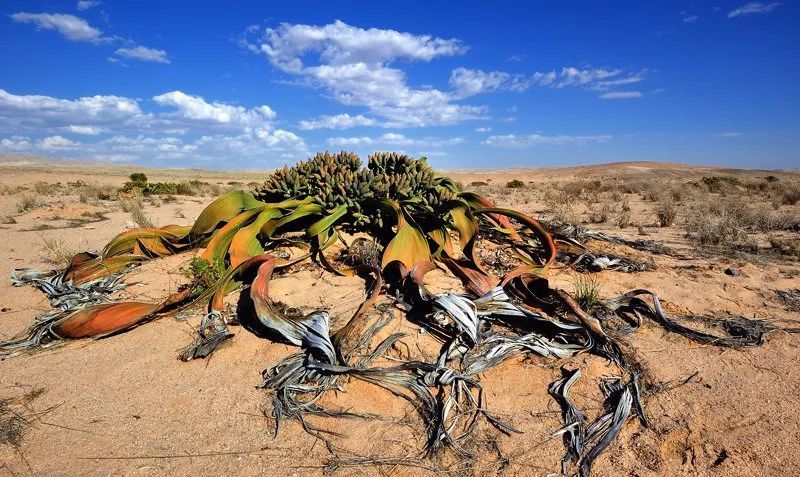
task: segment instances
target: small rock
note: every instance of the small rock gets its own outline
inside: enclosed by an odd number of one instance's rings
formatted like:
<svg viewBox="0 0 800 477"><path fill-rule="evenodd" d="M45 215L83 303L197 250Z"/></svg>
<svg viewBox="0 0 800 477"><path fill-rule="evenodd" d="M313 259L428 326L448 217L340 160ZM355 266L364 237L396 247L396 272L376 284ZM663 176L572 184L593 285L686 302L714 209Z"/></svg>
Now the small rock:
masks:
<svg viewBox="0 0 800 477"><path fill-rule="evenodd" d="M726 268L724 271L725 274L731 276L743 277L747 277L748 276L745 272L740 269L736 268Z"/></svg>

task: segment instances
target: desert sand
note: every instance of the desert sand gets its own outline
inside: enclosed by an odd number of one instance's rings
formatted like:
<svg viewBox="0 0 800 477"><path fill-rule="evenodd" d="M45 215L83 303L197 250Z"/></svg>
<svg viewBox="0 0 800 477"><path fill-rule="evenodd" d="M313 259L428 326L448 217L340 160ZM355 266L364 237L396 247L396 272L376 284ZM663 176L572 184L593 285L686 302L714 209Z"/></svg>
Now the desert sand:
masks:
<svg viewBox="0 0 800 477"><path fill-rule="evenodd" d="M595 378L617 372L600 358L584 355L558 362L533 356L512 360L482 376L488 408L524 433L507 436L482 423L472 443L476 456L472 461L421 457L423 426L409 404L363 382L351 381L324 404L381 415L380 420L317 418L314 425L339 433L328 435L333 447L305 432L297 422L285 421L275 436L268 392L259 388L263 370L297 349L263 340L236 326L234 337L207 359L181 363L176 356L190 342L204 310L198 308L177 316L165 317L105 339L76 341L55 348L0 361L0 399L20 398L13 404L29 421L17 446L0 444L0 475L316 475L334 471L339 475L409 474L546 475L559 473L564 450L560 437L551 436L562 424L559 407L548 394L546 386L560 376L559 366L580 367L586 377L574 389L575 402L593 416L599 412L600 395ZM800 175L790 172L750 171L655 163L623 163L571 168L447 171L448 175L504 205L540 218L570 218L596 230L631 239L651 239L681 252L677 256L648 254L623 246L591 241L591 249L654 262L655 270L633 273L604 271L593 274L606 298L640 287L655 291L671 314L732 315L770 319L800 319L798 304L781 299L777 291L800 290L800 264L790 245L800 242L800 230L790 223L800 212L800 203L769 205L765 195L740 185L715 193L689 184L710 176L735 177L743 183L759 183L774 175L779 183L797 183ZM633 419L595 464L592 475L797 475L800 468L800 405L799 336L775 331L763 346L739 350L697 344L648 322L628 339L647 369L650 392L644 402L653 427L646 429ZM117 233L135 225L118 201L82 196L77 180L92 186L121 186L135 169L121 166L40 162L10 158L0 165L0 229L0 275L7 277L16 267L56 268L71 251L98 250ZM312 265L303 265L292 273L273 279L274 297L305 310L324 308L344 320L365 297L359 278L333 277ZM684 225L691 209L711 200L738 200L758 213L778 214L788 225L747 228L742 244L700 244ZM131 272L124 280L131 285L121 294L158 300L183 283L188 255L155 260ZM36 315L50 309L46 298L32 287L14 288L5 278L0 283L0 340L24 332ZM190 224L212 196L178 196L143 200L144 211L154 224ZM201 180L225 190L263 180L268 171L226 172L186 170L144 170L151 182ZM405 343L424 352L432 345L416 326L398 318L389 331L406 331ZM675 223L660 227L657 209L675 189ZM575 273L563 268L547 272L552 285L572 292ZM360 456L388 459L381 465L347 466L347 460ZM435 288L459 290L457 280L441 276ZM19 210L26 193L42 200L29 210ZM593 181L620 184L619 191L601 190ZM624 192L622 185L638 185L648 190ZM518 189L505 187L513 178L526 183ZM560 187L568 192L561 199L551 192ZM786 254L776 251L777 243L788 244ZM407 351L400 347L392 351L402 358Z"/></svg>

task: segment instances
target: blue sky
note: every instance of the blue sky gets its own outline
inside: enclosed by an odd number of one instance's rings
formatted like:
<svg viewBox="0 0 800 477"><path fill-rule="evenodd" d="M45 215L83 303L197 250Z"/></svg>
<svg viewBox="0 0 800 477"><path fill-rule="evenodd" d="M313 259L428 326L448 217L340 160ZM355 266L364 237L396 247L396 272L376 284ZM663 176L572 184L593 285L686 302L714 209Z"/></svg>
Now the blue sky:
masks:
<svg viewBox="0 0 800 477"><path fill-rule="evenodd" d="M796 1L772 2L461 2L456 9L448 2L232 2L84 2L2 2L0 17L0 151L167 167L195 167L229 169L273 167L294 162L318 150L355 150L364 156L376 150L395 150L427 157L437 167L537 167L619 161L652 160L758 168L797 168L800 162L800 7Z"/></svg>

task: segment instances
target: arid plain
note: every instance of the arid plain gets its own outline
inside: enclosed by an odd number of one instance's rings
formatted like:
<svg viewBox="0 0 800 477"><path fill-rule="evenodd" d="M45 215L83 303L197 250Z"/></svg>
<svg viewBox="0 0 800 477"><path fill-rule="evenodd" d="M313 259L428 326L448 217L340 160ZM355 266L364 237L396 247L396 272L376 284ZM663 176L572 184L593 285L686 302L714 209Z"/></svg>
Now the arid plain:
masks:
<svg viewBox="0 0 800 477"><path fill-rule="evenodd" d="M507 437L484 423L470 443L475 459L415 458L424 446L423 428L411 405L363 382L347 381L329 404L381 416L368 420L320 417L314 424L331 432L329 446L305 432L297 422L286 421L275 436L268 392L259 388L263 369L296 350L292 347L263 340L236 326L234 337L208 359L181 363L176 356L190 342L204 310L198 309L159 319L105 339L72 342L55 348L0 361L0 417L13 428L0 445L0 475L246 475L367 474L546 475L559 472L563 446L555 432L562 426L560 411L546 389L568 362L531 357L515 359L482 376L488 408L524 433ZM633 240L652 240L672 251L657 255L595 240L585 243L592 250L651 264L652 270L630 273L603 270L588 276L603 298L642 288L656 292L670 314L800 320L800 173L740 170L655 163L619 163L575 168L441 171L470 189L537 218L582 225L590 229ZM627 338L647 369L646 410L653 424L648 430L632 420L594 466L594 475L792 475L800 468L800 386L798 335L771 332L764 345L741 350L697 344L647 321ZM7 278L15 267L59 268L76 252L101 249L118 232L141 225L190 224L203 208L224 191L262 183L268 172L134 169L122 166L50 162L7 156L0 163L0 285L0 340L23 333L37 314L49 310L48 300L34 287L12 287ZM324 308L335 318L349 316L364 298L363 281L354 277L334 277L308 262L273 280L272 293L277 299L305 311ZM185 282L189 255L151 261L128 274L122 296L146 297L156 301ZM144 172L151 182L185 183L184 193L122 200L116 193L132 172ZM408 334L391 352L400 360L413 352L437 351L416 325L399 319L389 327ZM601 395L593 379L585 379L572 393L577 404L594 416L600 411ZM581 355L570 359L590 378L615 372L599 357ZM572 292L576 273L563 266L546 272L552 285ZM457 280L438 271L435 288L461 291ZM356 457L373 459L369 465L355 464Z"/></svg>

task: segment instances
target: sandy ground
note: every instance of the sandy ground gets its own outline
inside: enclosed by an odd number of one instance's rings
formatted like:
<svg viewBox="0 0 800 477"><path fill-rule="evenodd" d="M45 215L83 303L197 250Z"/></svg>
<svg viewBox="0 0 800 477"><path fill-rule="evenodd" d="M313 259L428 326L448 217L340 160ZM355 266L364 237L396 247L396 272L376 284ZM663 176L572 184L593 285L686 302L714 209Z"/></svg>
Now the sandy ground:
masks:
<svg viewBox="0 0 800 477"><path fill-rule="evenodd" d="M560 376L559 366L581 367L585 376L572 393L579 406L596 416L601 402L595 379L616 372L598 357L583 356L559 362L532 357L512 360L482 376L489 409L522 431L521 435L506 436L482 425L472 443L477 459L461 462L419 458L423 429L410 405L371 385L353 381L324 403L331 406L383 415L381 420L317 418L314 424L342 435L330 437L340 458L414 456L409 465L333 467L331 449L304 431L298 423L286 421L275 438L273 421L263 415L271 396L259 387L263 370L296 349L262 340L238 327L235 337L209 359L182 363L177 353L190 342L202 310L193 310L188 320L166 317L104 340L73 342L55 349L0 361L0 398L19 397L38 389L41 393L26 405L30 423L18 448L0 444L0 475L315 475L333 471L340 475L431 474L445 467L453 474L549 475L559 472L563 443L550 435L562 425L559 410L546 387ZM647 430L631 419L618 439L595 463L593 475L800 475L800 382L798 337L779 332L769 335L766 345L741 351L698 345L648 322L629 339L648 369L650 382L664 384L661 391L647 398L646 409L654 425ZM775 290L800 289L800 263L772 255L747 257L697 252L680 227L655 227L647 204L630 195L632 213L650 238L687 252L688 257L650 256L619 246L591 242L592 248L643 258L651 257L658 269L639 273L600 272L603 296L611 296L639 287L657 292L670 312L800 319L800 313L778 299ZM14 217L15 223L1 225L0 275L6 276L16 267L53 268L44 245L56 239L69 251L96 250L132 223L115 200L82 204L76 195L60 192L45 198L45 206L19 214L15 205L23 191L0 196L0 217ZM514 178L540 185L559 180L614 177L624 180L687 179L722 173L745 177L764 176L760 171L730 171L674 165L628 164L565 169L497 171L452 171L452 176L466 184L479 180L498 185ZM311 266L273 281L274 297L302 308L328 308L341 324L363 300L363 283L357 278L332 277ZM130 171L121 167L0 165L0 185L12 188L41 181L121 185ZM0 280L0 340L24 331L36 315L50 308L44 296L32 287L16 288ZM128 275L126 295L160 299L185 280L180 270L188 258L174 257L153 262ZM158 224L190 224L212 197L181 197L171 202L146 203L145 211ZM151 181L199 179L224 186L230 181L248 182L262 178L264 173L211 173L200 171L146 171ZM499 203L537 216L548 212L540 196L498 188L486 191ZM407 345L436 351L415 326L398 318L388 328L408 332ZM590 227L627 238L641 238L637 227L620 228L604 222ZM108 220L46 230L41 224L68 225L88 212L102 212ZM553 269L549 277L554 285L571 291L574 274ZM458 285L455 280L440 277L438 288ZM727 267L739 270L736 277L725 273ZM688 384L675 385L693 374Z"/></svg>

